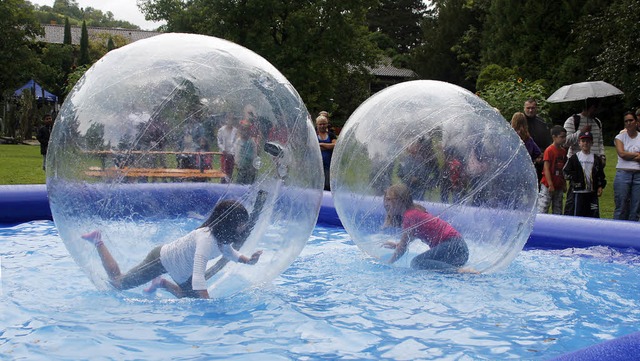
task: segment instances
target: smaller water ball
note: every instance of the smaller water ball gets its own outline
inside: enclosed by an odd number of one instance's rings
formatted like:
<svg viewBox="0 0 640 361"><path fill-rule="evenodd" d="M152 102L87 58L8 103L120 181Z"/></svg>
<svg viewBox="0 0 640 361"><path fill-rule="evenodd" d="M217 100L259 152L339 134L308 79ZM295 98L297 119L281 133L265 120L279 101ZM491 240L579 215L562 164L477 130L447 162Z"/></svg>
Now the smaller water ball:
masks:
<svg viewBox="0 0 640 361"><path fill-rule="evenodd" d="M206 282L210 297L228 295L271 280L290 265L303 248L316 222L322 196L321 158L313 126L301 98L285 77L261 56L223 39L191 34L164 34L136 42L110 52L89 69L67 97L52 131L47 157L47 185L54 221L65 244L73 258L100 289L111 288L113 277L94 243L98 243L97 232L124 274L143 261L156 247L163 246L159 260L168 260L166 245L203 226L215 230L218 225L230 225L222 229L218 239L228 238L237 252L248 257L258 252L263 252L254 266L230 261L218 270L219 254L208 260ZM218 213L213 212L220 203L237 202L249 219L233 222L232 211ZM195 268L195 261L162 264L177 284L191 275L175 270L181 266ZM223 238L222 232L236 232Z"/></svg>
<svg viewBox="0 0 640 361"><path fill-rule="evenodd" d="M403 267L453 271L492 272L507 266L524 246L533 227L537 194L537 178L531 159L522 142L510 125L494 108L471 92L457 86L443 82L422 80L403 83L384 89L367 100L349 118L338 139L331 164L331 187L335 208L345 228L360 249L381 261Z"/></svg>

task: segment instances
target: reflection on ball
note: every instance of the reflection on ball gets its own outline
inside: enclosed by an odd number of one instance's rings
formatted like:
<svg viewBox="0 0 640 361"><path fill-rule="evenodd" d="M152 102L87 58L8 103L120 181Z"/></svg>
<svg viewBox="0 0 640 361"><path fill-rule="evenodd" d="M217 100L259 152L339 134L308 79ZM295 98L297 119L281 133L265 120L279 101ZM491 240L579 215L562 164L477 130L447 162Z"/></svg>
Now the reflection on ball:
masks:
<svg viewBox="0 0 640 361"><path fill-rule="evenodd" d="M390 227L385 222L384 193L390 186L401 183L407 186L414 203L422 206L438 220L443 220L457 230L468 246L469 256L464 268L490 273L508 265L523 247L533 227L537 194L537 179L532 162L524 146L507 121L494 109L475 95L457 86L443 82L422 80L403 83L388 88L372 96L353 113L343 128L334 151L331 168L331 186L335 208L343 224L357 245L366 253L387 262L394 252L384 245L395 244L401 239L402 229L414 240L421 224L408 227L407 220ZM416 240L409 243L409 250L394 264L408 267L415 256L429 250L428 243ZM444 237L440 230L426 236L439 241Z"/></svg>
<svg viewBox="0 0 640 361"><path fill-rule="evenodd" d="M134 43L110 52L89 69L67 98L54 125L47 160L47 184L53 216L61 236L74 259L99 288L108 288L108 279L95 250L79 235L95 229L100 229L105 243L124 272L140 262L154 246L172 241L199 226L221 198L240 201L251 213L259 193L267 196L253 228L240 251L250 255L258 249L264 253L254 267L230 263L206 283L211 296L223 296L275 278L291 263L303 248L315 224L322 195L321 157L307 110L296 91L278 71L262 57L240 46L217 38L187 34L164 34Z"/></svg>

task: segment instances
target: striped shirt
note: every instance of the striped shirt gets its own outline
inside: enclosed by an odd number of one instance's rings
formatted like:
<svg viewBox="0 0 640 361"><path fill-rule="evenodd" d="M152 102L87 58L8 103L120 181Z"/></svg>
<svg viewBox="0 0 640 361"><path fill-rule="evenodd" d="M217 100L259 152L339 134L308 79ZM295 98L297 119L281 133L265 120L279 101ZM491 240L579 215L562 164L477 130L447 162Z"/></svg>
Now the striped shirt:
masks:
<svg viewBox="0 0 640 361"><path fill-rule="evenodd" d="M565 146L569 146L567 157L568 158L580 151L579 142L579 130L580 129L587 125L591 125L591 133L593 137L593 144L591 150L592 153L599 155L604 155L605 152L601 127L598 124L593 118L589 118L579 113L580 120L577 131L575 128L575 121L573 115L566 120L564 124L564 127L567 132L567 136Z"/></svg>

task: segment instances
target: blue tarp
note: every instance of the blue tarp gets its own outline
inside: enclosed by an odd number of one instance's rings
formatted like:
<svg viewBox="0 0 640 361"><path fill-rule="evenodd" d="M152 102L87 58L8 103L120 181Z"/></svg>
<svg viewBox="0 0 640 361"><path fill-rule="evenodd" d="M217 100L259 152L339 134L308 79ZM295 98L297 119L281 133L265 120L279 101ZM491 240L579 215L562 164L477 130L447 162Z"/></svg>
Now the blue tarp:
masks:
<svg viewBox="0 0 640 361"><path fill-rule="evenodd" d="M35 96L37 100L42 99L43 95L43 89L44 91L44 97L45 101L53 102L57 102L58 97L55 95L42 88L43 87L32 79L14 92L14 96L20 96L26 89L31 89L35 92Z"/></svg>

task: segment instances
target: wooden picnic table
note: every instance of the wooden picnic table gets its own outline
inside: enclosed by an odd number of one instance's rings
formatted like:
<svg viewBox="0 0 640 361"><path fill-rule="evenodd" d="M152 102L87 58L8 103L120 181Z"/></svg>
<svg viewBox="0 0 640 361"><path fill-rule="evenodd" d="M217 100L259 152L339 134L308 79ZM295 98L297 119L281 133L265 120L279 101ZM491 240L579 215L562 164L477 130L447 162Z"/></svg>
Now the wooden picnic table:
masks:
<svg viewBox="0 0 640 361"><path fill-rule="evenodd" d="M211 179L222 178L227 175L220 170L214 169L202 169L162 168L138 168L126 167L120 168L114 167L110 168L90 167L84 174L93 177L102 177L115 179L120 178L166 178L189 179Z"/></svg>
<svg viewBox="0 0 640 361"><path fill-rule="evenodd" d="M188 179L203 180L210 179L223 178L227 175L219 169L179 168L160 168L120 166L121 167L106 167L105 163L103 158L102 167L90 167L84 174L91 177L99 177L115 179L120 178L156 178L179 179ZM130 150L126 151L110 150L98 150L94 151L86 151L85 153L103 156L110 156L151 155L194 155L198 157L222 155L222 152L208 152L197 151L193 152L187 151L152 151Z"/></svg>

